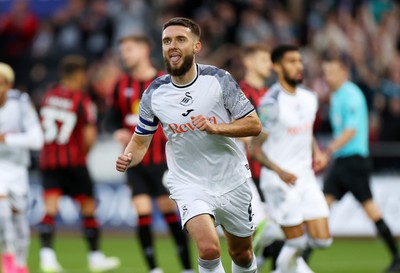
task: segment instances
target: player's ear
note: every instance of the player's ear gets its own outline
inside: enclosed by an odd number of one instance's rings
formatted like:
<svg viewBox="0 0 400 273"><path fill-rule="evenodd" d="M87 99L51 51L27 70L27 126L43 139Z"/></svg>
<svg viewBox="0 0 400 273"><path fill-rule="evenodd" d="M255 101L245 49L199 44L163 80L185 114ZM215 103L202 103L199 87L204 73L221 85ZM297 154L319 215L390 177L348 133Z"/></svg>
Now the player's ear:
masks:
<svg viewBox="0 0 400 273"><path fill-rule="evenodd" d="M194 46L194 52L196 55L199 51L200 53L201 47L201 42L199 41L197 41L195 42L193 48Z"/></svg>
<svg viewBox="0 0 400 273"><path fill-rule="evenodd" d="M275 72L279 74L280 70L281 72L281 67L279 63L273 63L272 67Z"/></svg>

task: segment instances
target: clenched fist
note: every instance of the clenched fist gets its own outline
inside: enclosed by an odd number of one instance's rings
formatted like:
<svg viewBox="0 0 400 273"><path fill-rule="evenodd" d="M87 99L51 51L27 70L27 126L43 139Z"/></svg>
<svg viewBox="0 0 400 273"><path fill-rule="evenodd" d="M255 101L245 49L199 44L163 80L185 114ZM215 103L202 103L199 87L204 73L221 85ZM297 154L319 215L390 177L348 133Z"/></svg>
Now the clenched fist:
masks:
<svg viewBox="0 0 400 273"><path fill-rule="evenodd" d="M120 154L117 159L116 164L116 169L121 172L125 172L128 168L132 160L132 153L127 153L129 154Z"/></svg>

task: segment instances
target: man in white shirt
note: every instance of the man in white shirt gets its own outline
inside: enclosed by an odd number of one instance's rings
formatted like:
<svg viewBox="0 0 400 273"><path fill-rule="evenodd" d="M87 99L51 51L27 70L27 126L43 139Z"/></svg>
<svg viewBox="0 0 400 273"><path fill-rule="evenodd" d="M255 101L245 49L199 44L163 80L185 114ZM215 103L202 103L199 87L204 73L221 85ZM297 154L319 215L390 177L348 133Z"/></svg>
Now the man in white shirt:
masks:
<svg viewBox="0 0 400 273"><path fill-rule="evenodd" d="M0 63L0 239L3 243L2 254L2 273L27 273L26 260L30 238L29 231L29 224L26 215L27 204L29 188L28 179L28 169L30 157L29 150L40 150L43 144L43 136L37 113L28 95L12 88L15 76L11 67L4 63Z"/></svg>
<svg viewBox="0 0 400 273"><path fill-rule="evenodd" d="M263 127L263 132L252 141L253 146L252 154L264 167L261 173L261 186L274 218L280 225L286 237L286 242L279 255L277 262L277 273L290 273L299 272L299 264L303 269L305 264L301 256L304 249L308 246L316 248L326 248L331 244L332 240L329 232L328 219L329 210L323 194L316 180L314 172L323 168L326 164L325 158L319 149L313 137L313 126L318 105L317 98L314 93L299 85L303 77L303 65L301 55L297 47L286 45L280 45L273 50L271 56L274 70L278 77L278 82L272 86L262 100L258 110Z"/></svg>
<svg viewBox="0 0 400 273"><path fill-rule="evenodd" d="M228 72L209 65L202 65L195 63L195 56L201 49L199 26L192 20L185 18L173 18L164 25L162 43L164 60L169 74L155 79L143 95L140 105L139 122L132 138L125 150L117 159L116 165L117 171L125 171L129 167L136 165L141 161L159 124L161 125L168 140L166 149L169 172L167 183L172 199L175 200L180 210L182 225L189 233L197 248L199 255L198 261L200 273L212 272L219 273L225 272L220 259L221 252L219 240L215 225L222 225L232 260L232 273L256 273L257 269L255 258L253 254L251 238L254 230L251 203L252 196L247 181L250 176L249 166L245 155L241 150L235 137L257 136L261 130L261 125L254 108Z"/></svg>

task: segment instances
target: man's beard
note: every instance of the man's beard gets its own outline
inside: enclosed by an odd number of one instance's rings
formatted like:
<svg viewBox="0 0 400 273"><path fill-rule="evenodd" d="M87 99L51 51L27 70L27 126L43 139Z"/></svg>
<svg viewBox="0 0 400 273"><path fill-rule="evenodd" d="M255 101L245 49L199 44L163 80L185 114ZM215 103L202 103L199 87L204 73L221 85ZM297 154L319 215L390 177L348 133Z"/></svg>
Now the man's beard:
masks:
<svg viewBox="0 0 400 273"><path fill-rule="evenodd" d="M189 71L193 64L193 54L184 56L183 63L180 67L174 68L172 68L170 62L166 59L168 58L164 57L164 62L166 66L167 70L168 73L172 76L181 76L185 74Z"/></svg>
<svg viewBox="0 0 400 273"><path fill-rule="evenodd" d="M296 87L298 84L302 83L303 79L304 78L298 79L291 78L286 74L288 73L284 73L284 79L287 83L289 85L292 87Z"/></svg>

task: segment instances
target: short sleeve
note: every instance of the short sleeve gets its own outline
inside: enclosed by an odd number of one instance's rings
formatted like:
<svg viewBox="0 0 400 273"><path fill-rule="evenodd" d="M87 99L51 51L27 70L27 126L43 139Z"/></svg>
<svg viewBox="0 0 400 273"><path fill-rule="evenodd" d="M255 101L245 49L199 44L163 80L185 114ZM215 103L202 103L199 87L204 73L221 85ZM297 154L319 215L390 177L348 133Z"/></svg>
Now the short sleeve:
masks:
<svg viewBox="0 0 400 273"><path fill-rule="evenodd" d="M267 132L271 130L278 120L279 112L278 103L277 99L271 98L265 98L267 99L263 100L257 110L258 110L259 117L263 127Z"/></svg>
<svg viewBox="0 0 400 273"><path fill-rule="evenodd" d="M237 83L227 71L225 74L221 83L222 84L224 104L226 109L229 111L233 119L239 119L244 117L256 110L249 100L244 94Z"/></svg>
<svg viewBox="0 0 400 273"><path fill-rule="evenodd" d="M152 110L151 103L151 93L145 91L142 98L140 102L139 111L139 121L135 129L135 133L141 135L149 135L154 134L157 130L159 121L158 119L154 114Z"/></svg>

